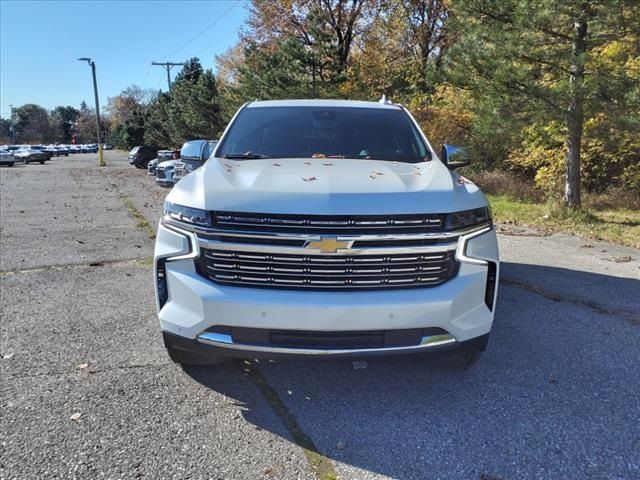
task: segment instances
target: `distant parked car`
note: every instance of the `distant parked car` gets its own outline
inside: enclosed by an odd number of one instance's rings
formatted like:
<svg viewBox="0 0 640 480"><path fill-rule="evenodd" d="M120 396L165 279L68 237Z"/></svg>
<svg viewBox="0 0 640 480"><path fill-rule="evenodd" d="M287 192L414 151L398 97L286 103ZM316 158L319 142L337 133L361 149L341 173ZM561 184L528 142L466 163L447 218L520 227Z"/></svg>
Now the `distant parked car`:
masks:
<svg viewBox="0 0 640 480"><path fill-rule="evenodd" d="M213 152L217 143L217 140L192 140L184 143L184 144L180 152L181 162L177 163L175 167L174 179L174 183L176 183L190 172L202 166Z"/></svg>
<svg viewBox="0 0 640 480"><path fill-rule="evenodd" d="M165 161L170 160L175 160L180 158L180 152L177 150L159 150L157 154L157 158L150 161L147 166L148 174L154 175L158 164Z"/></svg>
<svg viewBox="0 0 640 480"><path fill-rule="evenodd" d="M103 144L103 150L112 150L113 148L113 146L109 144Z"/></svg>
<svg viewBox="0 0 640 480"><path fill-rule="evenodd" d="M34 145L30 146L27 146L24 148L29 149L37 150L43 152L47 155L47 160L51 159L53 155L52 151L46 149L48 148L43 145Z"/></svg>
<svg viewBox="0 0 640 480"><path fill-rule="evenodd" d="M174 178L175 166L180 160L168 160L158 164L156 168L156 178L155 180L158 185L165 187L170 187L174 185Z"/></svg>
<svg viewBox="0 0 640 480"><path fill-rule="evenodd" d="M68 156L70 152L70 149L66 146L62 145L58 145L53 147L58 151L58 156L65 155L63 156Z"/></svg>
<svg viewBox="0 0 640 480"><path fill-rule="evenodd" d="M13 154L8 150L4 149L0 149L0 165L5 165L10 167L14 166L15 162L15 158Z"/></svg>
<svg viewBox="0 0 640 480"><path fill-rule="evenodd" d="M130 163L138 168L147 168L148 162L157 157L158 148L147 145L133 147L129 154L128 158Z"/></svg>
<svg viewBox="0 0 640 480"><path fill-rule="evenodd" d="M41 149L33 148L27 148L16 151L14 154L14 158L24 160L25 164L33 162L38 162L41 164L50 159L50 154Z"/></svg>
<svg viewBox="0 0 640 480"><path fill-rule="evenodd" d="M59 156L59 151L56 147L52 145L48 145L43 148L43 152L44 151L51 154L51 157L55 156Z"/></svg>

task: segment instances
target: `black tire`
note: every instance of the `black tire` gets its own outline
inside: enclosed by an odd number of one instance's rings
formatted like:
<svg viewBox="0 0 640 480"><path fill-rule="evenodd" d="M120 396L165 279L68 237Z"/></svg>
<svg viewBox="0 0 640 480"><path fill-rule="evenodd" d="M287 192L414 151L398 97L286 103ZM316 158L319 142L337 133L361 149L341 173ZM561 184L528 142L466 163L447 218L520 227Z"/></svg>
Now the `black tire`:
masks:
<svg viewBox="0 0 640 480"><path fill-rule="evenodd" d="M12 162L8 164L9 167L13 167L14 166L14 162Z"/></svg>
<svg viewBox="0 0 640 480"><path fill-rule="evenodd" d="M45 163L44 159L43 161L42 159L39 163L42 165L46 164Z"/></svg>
<svg viewBox="0 0 640 480"><path fill-rule="evenodd" d="M181 350L177 350L167 346L167 353L173 362L185 366L201 366L214 365L224 363L227 359L224 357L207 356Z"/></svg>

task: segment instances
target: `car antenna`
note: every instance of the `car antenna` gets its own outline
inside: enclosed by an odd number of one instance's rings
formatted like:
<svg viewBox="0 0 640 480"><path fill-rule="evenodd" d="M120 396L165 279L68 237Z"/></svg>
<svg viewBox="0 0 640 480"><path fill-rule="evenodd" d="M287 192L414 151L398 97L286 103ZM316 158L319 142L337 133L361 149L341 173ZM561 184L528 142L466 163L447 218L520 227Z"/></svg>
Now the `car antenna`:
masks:
<svg viewBox="0 0 640 480"><path fill-rule="evenodd" d="M393 103L387 99L385 94L382 94L382 96L379 101L380 104L387 105Z"/></svg>

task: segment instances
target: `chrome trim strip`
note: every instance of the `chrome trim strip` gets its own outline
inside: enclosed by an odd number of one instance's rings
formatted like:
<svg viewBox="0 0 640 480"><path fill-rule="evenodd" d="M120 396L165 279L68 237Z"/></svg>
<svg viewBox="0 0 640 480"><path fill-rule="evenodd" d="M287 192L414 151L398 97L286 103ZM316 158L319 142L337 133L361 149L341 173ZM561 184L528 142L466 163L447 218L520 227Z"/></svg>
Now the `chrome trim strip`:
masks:
<svg viewBox="0 0 640 480"><path fill-rule="evenodd" d="M428 350L432 348L449 345L453 346L457 341L453 335L447 334L423 337L419 345L398 347L371 348L349 349L322 349L275 347L259 345L253 345L234 343L232 337L228 335L211 332L203 332L197 336L197 341L201 343L218 347L251 352L257 352L277 354L294 354L319 356L330 355L353 354L371 354L389 352L416 352Z"/></svg>
<svg viewBox="0 0 640 480"><path fill-rule="evenodd" d="M205 239L198 237L199 246L205 249L226 250L248 252L253 252L281 254L293 254L305 256L323 256L327 257L364 255L371 254L375 255L412 253L445 252L457 250L457 241L445 244L424 246L402 247L369 247L363 248L341 249L334 253L321 253L319 249L312 249L301 247L296 247L262 244L225 243L221 241Z"/></svg>
<svg viewBox="0 0 640 480"><path fill-rule="evenodd" d="M446 232L411 233L403 234L399 233L393 234L374 234L332 235L330 232L324 235L320 232L317 234L303 234L292 232L284 232L228 230L201 227L176 220L165 216L162 220L165 225L169 224L181 229L192 231L198 234L238 237L264 239L301 240L299 241L316 240L321 240L322 237L334 237L339 241L382 241L405 240L444 239L456 239L461 236L477 231L479 227L477 226L462 230ZM492 228L488 226L484 228Z"/></svg>

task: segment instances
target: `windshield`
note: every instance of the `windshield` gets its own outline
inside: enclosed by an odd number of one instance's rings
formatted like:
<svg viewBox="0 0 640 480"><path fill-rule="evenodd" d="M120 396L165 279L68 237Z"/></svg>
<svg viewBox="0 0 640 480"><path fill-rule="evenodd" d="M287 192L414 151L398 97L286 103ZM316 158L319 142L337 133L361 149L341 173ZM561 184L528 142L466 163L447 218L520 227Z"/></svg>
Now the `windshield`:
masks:
<svg viewBox="0 0 640 480"><path fill-rule="evenodd" d="M183 145L180 153L182 158L200 158L202 151L203 141L187 142Z"/></svg>
<svg viewBox="0 0 640 480"><path fill-rule="evenodd" d="M288 107L248 107L239 113L216 153L217 157L242 158L278 157L297 158L351 158L398 161L403 162L422 162L430 159L429 151L413 123L405 112L399 109L307 106Z"/></svg>

